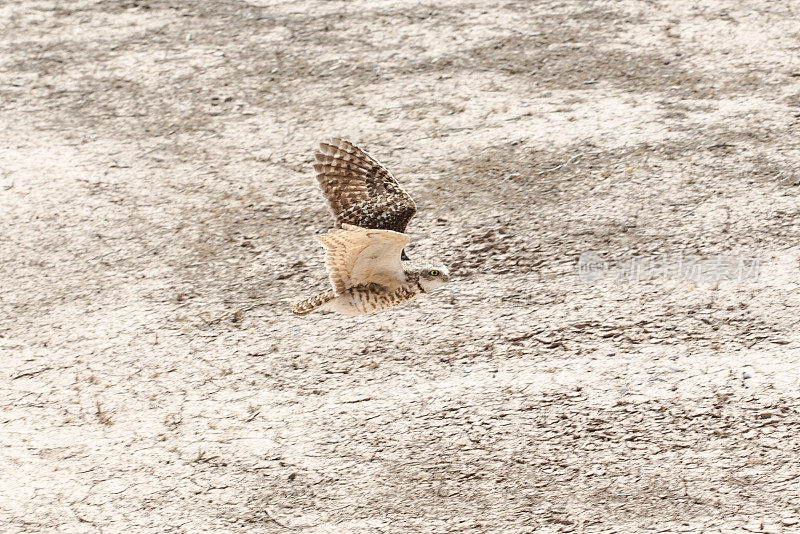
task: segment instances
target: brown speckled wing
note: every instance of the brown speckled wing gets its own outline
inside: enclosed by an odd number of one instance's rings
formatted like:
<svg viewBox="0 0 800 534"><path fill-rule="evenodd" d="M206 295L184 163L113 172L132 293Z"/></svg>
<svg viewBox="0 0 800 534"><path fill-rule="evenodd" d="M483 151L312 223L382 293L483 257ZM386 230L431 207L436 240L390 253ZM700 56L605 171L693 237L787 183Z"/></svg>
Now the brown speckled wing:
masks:
<svg viewBox="0 0 800 534"><path fill-rule="evenodd" d="M416 213L416 206L413 200L385 167L362 150L346 140L335 138L326 143L322 143L316 157L315 169L320 186L339 227L344 223L371 229L384 229L404 233L409 220Z"/></svg>

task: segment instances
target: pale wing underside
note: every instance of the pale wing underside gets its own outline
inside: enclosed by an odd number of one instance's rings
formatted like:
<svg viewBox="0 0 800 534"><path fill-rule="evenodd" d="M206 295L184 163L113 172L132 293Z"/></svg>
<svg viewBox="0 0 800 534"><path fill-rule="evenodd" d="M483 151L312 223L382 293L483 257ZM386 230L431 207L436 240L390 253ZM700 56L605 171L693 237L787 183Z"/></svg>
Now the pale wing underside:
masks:
<svg viewBox="0 0 800 534"><path fill-rule="evenodd" d="M402 250L410 241L407 235L389 230L366 229L344 224L342 229L337 229L318 237L326 250L325 263L333 289L337 295L352 287L374 283L395 289L406 281L401 261Z"/></svg>
<svg viewBox="0 0 800 534"><path fill-rule="evenodd" d="M404 233L408 222L416 211L415 203L387 169L364 151L346 140L335 138L328 143L322 143L314 166L319 184L335 218L337 227L347 224L373 229L384 229Z"/></svg>

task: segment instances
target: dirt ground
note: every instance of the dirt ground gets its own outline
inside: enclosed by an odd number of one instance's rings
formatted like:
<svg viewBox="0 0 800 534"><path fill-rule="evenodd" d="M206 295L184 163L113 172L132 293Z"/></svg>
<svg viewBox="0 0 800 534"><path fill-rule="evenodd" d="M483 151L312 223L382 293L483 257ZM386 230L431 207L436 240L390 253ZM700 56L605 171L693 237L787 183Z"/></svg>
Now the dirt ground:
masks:
<svg viewBox="0 0 800 534"><path fill-rule="evenodd" d="M5 0L0 12L0 533L275 533L536 532L545 533L800 532L800 202L800 3L788 1L657 0L497 2L337 1ZM330 136L346 136L386 163L417 201L410 256L441 258L457 278L448 288L393 311L363 318L290 315L290 304L326 287L321 250L312 237L332 225L310 167L316 144ZM656 256L667 262L684 255L758 258L758 280L625 275L626 260ZM607 262L607 275L591 284L578 275L578 258L588 251Z"/></svg>

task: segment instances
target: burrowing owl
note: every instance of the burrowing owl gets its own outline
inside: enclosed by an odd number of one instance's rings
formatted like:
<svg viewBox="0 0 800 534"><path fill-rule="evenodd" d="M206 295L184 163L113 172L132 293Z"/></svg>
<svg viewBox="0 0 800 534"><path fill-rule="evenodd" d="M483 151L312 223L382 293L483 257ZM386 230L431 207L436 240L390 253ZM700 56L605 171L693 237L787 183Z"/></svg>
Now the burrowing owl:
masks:
<svg viewBox="0 0 800 534"><path fill-rule="evenodd" d="M306 315L317 309L334 311L350 315L359 315L385 310L432 291L449 281L449 269L438 263L412 261L405 255L404 248L411 241L404 232L408 222L416 211L416 205L406 191L402 189L393 176L376 160L350 142L336 138L327 143L321 143L314 166L319 184L335 219L335 228L325 235L317 237L326 250L325 263L333 289L294 305L292 312L298 315Z"/></svg>

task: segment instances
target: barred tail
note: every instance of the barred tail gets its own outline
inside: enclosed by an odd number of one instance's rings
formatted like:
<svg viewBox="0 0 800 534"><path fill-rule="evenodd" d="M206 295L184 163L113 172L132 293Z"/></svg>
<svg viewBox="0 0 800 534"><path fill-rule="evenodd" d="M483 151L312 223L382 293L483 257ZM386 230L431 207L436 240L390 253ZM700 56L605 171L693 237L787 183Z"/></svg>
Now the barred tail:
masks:
<svg viewBox="0 0 800 534"><path fill-rule="evenodd" d="M292 307L292 311L295 315L302 316L308 315L310 313L336 298L336 294L332 291L329 290L321 294L304 300L296 304Z"/></svg>

